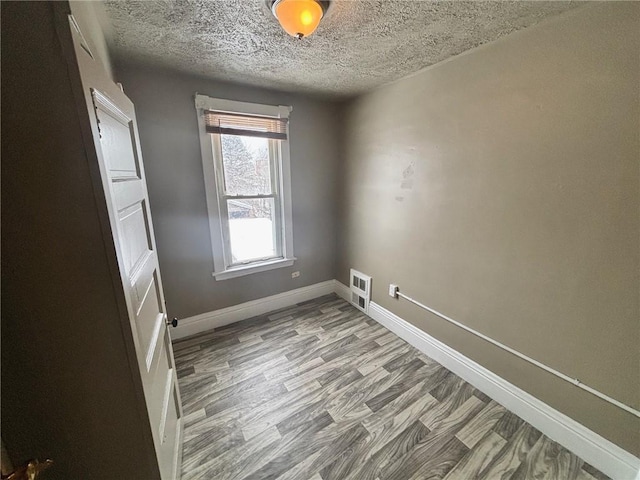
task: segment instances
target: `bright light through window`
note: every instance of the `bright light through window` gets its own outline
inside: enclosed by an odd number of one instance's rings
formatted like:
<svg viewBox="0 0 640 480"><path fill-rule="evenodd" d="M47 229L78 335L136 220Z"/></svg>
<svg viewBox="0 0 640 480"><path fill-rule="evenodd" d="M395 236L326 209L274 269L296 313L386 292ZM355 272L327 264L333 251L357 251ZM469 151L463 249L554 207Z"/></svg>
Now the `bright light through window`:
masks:
<svg viewBox="0 0 640 480"><path fill-rule="evenodd" d="M222 153L224 172L225 190L228 195L248 195L271 194L271 182L272 184L269 150L269 140L264 138L230 135L221 135Z"/></svg>
<svg viewBox="0 0 640 480"><path fill-rule="evenodd" d="M273 219L273 199L261 199L240 201L228 199L229 222L231 251L234 263L242 263L254 260L275 257L276 253L274 242L274 231L275 223Z"/></svg>
<svg viewBox="0 0 640 480"><path fill-rule="evenodd" d="M275 258L280 255L278 250L277 209L278 188L274 181L277 176L276 166L277 145L270 145L271 140L264 138L222 134L220 138L223 170L224 174L224 199L226 203L226 214L228 222L229 247L231 256L230 264L234 265Z"/></svg>

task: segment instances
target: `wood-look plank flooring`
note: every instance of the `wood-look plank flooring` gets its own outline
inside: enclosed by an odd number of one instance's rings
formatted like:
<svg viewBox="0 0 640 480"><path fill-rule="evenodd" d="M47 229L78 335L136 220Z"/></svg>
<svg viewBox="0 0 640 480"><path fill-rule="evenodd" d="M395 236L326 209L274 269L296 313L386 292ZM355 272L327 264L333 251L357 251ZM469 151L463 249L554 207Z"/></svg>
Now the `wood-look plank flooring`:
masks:
<svg viewBox="0 0 640 480"><path fill-rule="evenodd" d="M556 479L601 480L607 477L509 411L335 295L330 295L225 327L174 344L184 411L183 479L311 480L512 479Z"/></svg>

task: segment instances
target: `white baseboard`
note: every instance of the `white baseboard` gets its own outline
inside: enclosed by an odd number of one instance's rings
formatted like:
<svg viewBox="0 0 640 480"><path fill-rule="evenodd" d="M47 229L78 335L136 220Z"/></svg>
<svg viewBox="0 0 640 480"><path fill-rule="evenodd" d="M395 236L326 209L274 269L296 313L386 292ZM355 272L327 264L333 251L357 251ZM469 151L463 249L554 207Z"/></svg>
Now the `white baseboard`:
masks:
<svg viewBox="0 0 640 480"><path fill-rule="evenodd" d="M550 438L559 443L613 479L623 480L640 479L640 459L621 448L495 374L374 302L369 304L369 316L390 330L422 352L435 360L532 425ZM349 291L348 287L341 284L336 286L336 293L343 297L342 292Z"/></svg>
<svg viewBox="0 0 640 480"><path fill-rule="evenodd" d="M345 300L349 302L351 302L351 293L350 288L345 285L339 281L338 280L334 280L334 292L339 296Z"/></svg>
<svg viewBox="0 0 640 480"><path fill-rule="evenodd" d="M279 294L247 302L237 305L182 319L179 322L178 327L171 329L172 340L177 340L256 316L332 293L335 291L335 280L329 280L323 282L292 290Z"/></svg>

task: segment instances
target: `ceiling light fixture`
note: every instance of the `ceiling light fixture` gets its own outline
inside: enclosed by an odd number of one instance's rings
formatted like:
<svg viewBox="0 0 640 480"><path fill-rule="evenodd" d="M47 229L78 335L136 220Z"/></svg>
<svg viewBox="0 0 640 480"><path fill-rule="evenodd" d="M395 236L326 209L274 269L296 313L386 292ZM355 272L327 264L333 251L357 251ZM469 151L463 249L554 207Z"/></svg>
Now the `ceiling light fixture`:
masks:
<svg viewBox="0 0 640 480"><path fill-rule="evenodd" d="M268 0L267 3L273 14L278 20L283 29L290 35L300 39L310 35L315 31L326 12L330 2L319 0Z"/></svg>

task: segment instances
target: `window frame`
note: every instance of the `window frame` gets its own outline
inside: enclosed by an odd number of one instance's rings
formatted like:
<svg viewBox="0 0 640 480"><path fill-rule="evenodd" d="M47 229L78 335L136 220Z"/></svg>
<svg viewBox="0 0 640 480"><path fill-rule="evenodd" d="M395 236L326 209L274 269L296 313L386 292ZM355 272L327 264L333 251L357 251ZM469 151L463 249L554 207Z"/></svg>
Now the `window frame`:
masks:
<svg viewBox="0 0 640 480"><path fill-rule="evenodd" d="M203 170L214 268L212 274L216 280L223 280L293 265L296 258L293 253L291 189L289 142L289 127L287 123L287 140L269 140L269 154L272 177L272 194L266 197L274 198L274 208L276 251L276 256L237 264L231 263L231 250L227 201L236 197L225 192L220 134L206 132L205 117L204 112L207 110L282 118L288 118L293 107L287 106L275 106L220 99L196 94L195 99L203 165ZM260 195L250 195L249 198L260 198L266 196Z"/></svg>

